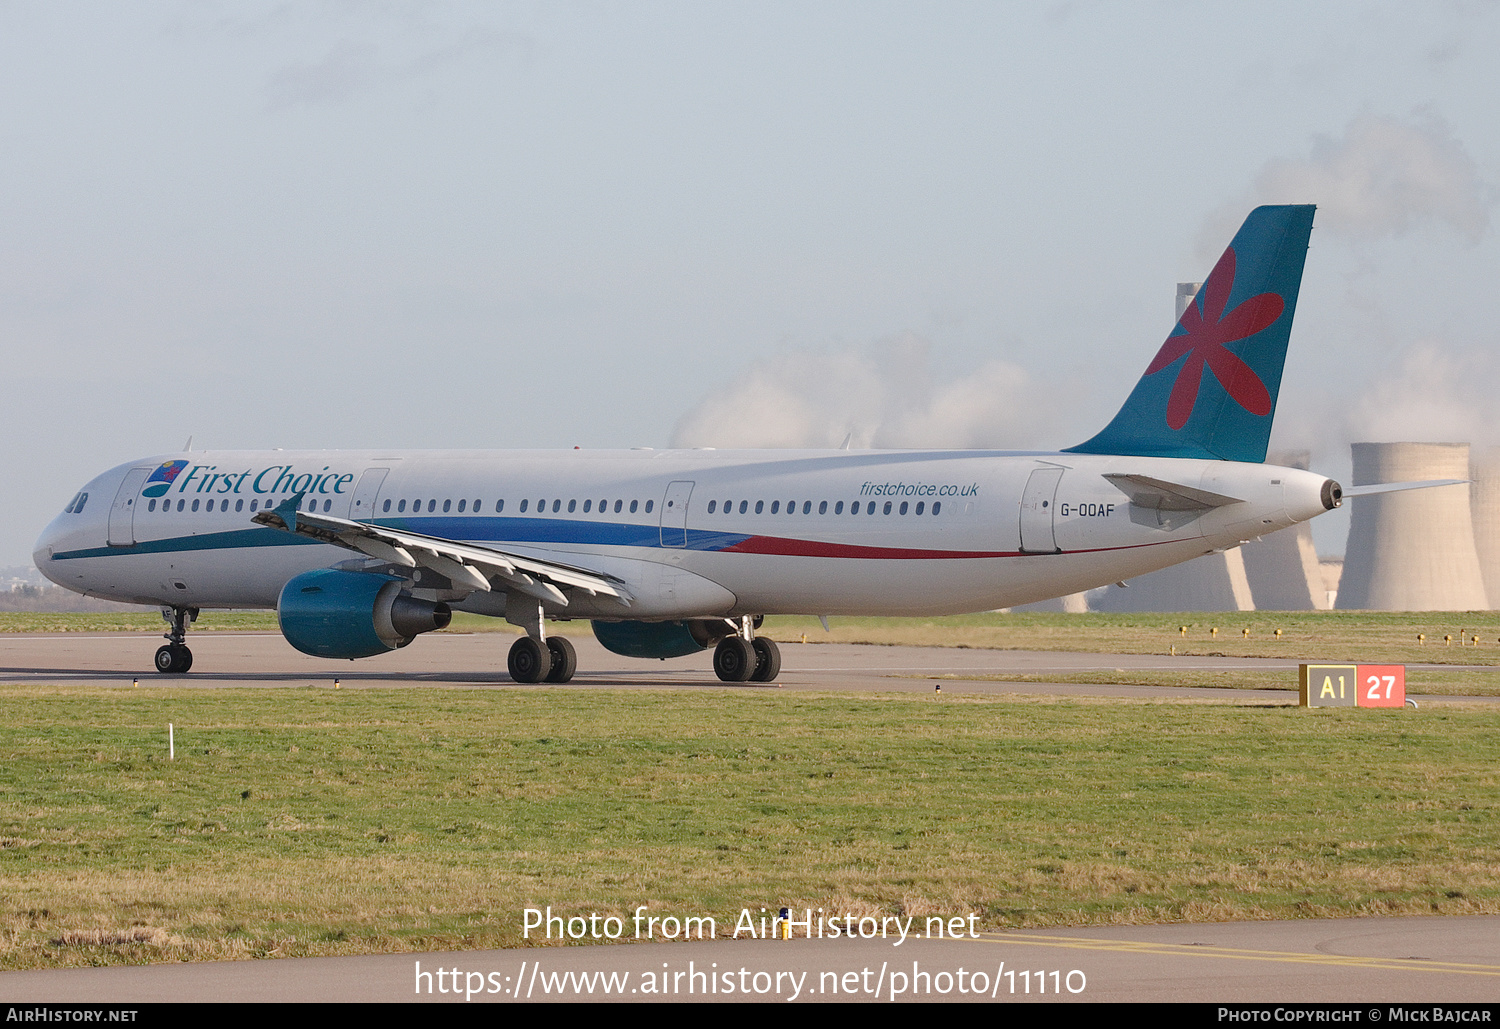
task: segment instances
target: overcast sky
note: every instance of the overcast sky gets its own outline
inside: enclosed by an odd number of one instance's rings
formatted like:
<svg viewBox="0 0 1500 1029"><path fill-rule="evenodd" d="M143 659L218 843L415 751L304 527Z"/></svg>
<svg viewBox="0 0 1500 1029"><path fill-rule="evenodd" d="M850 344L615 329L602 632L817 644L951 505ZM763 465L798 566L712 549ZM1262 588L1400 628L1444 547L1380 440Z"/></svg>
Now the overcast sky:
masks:
<svg viewBox="0 0 1500 1029"><path fill-rule="evenodd" d="M1493 3L997 3L301 2L83 3L0 0L0 338L8 503L0 506L0 565L27 563L37 533L89 476L118 463L182 447L484 447L836 445L852 431L857 445L1063 447L1093 435L1112 415L1171 327L1176 281L1203 278L1249 208L1264 201L1320 204L1272 446L1311 447L1316 470L1346 476L1351 439L1500 440L1491 424L1500 366L1495 207L1500 171L1500 9ZM1342 522L1318 530L1320 551L1340 553Z"/></svg>

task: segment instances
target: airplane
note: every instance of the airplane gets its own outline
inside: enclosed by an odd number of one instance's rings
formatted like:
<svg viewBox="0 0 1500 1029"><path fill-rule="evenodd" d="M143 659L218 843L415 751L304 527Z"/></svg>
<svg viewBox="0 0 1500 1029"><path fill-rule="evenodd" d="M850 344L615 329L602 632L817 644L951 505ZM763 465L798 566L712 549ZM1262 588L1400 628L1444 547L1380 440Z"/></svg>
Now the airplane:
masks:
<svg viewBox="0 0 1500 1029"><path fill-rule="evenodd" d="M1061 451L831 450L420 451L374 450L177 452L128 462L91 479L45 529L34 550L35 564L52 582L90 596L161 607L170 626L154 666L167 675L190 670L187 630L202 608L274 608L285 640L304 654L350 660L391 652L448 623L454 610L502 618L524 629L508 653L508 673L519 683L567 683L576 672L576 650L549 622L589 619L597 640L617 655L666 659L713 649L713 670L723 682L774 682L782 664L777 645L755 632L766 614L928 616L998 609L1084 591L1233 547L1337 508L1350 492L1316 472L1264 465L1315 207L1263 206L1252 211L1114 418L1094 437Z"/></svg>

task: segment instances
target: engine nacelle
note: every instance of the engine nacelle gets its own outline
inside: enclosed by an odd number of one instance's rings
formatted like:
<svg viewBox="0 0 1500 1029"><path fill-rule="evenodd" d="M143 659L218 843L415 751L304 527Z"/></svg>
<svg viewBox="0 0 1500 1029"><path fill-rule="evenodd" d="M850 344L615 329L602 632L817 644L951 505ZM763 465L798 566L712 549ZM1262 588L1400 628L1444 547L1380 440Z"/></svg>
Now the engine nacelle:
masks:
<svg viewBox="0 0 1500 1029"><path fill-rule="evenodd" d="M593 621L594 635L606 649L624 656L639 658L667 658L685 656L702 651L735 630L725 619L659 622L626 621L616 622Z"/></svg>
<svg viewBox="0 0 1500 1029"><path fill-rule="evenodd" d="M324 569L303 573L290 580L283 588L278 599L277 614L283 636L299 651L314 656L343 659L373 656L407 645L418 634L446 627L452 618L448 604L420 600L403 594L404 580L387 574Z"/></svg>

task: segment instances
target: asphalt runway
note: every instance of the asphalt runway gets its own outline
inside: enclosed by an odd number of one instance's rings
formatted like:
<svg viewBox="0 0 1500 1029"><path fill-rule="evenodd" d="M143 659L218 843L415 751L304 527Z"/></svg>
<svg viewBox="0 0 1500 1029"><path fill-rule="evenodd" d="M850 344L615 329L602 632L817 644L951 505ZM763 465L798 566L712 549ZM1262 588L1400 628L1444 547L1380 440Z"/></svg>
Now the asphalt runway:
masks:
<svg viewBox="0 0 1500 1029"><path fill-rule="evenodd" d="M1241 704L1296 704L1296 692L1058 683L1047 677L1093 670L1159 670L1282 669L1294 691L1298 673L1296 660L879 646L808 643L782 643L783 669L775 685L721 683L713 676L710 653L662 661L624 658L604 650L586 629L567 634L578 651L578 673L566 687L546 684L523 686L511 682L504 668L513 636L503 633L436 633L423 636L403 650L358 661L333 661L300 654L277 633L190 633L194 664L187 676L162 676L151 668L160 637L127 633L18 635L0 636L0 682L138 683L142 686L179 688L331 686L337 678L342 688L417 687L540 689L579 688L628 688L779 689L871 692L934 692L934 677L1021 673L1034 681L941 680L942 691L963 694L1036 694L1210 700ZM1498 703L1500 699L1429 696L1420 687L1424 668L1494 672L1495 666L1408 666L1408 694L1423 702Z"/></svg>
<svg viewBox="0 0 1500 1029"><path fill-rule="evenodd" d="M0 997L11 1003L293 1002L429 1003L598 1001L741 1002L1177 1002L1239 1005L1345 1003L1367 1012L1368 1004L1493 1004L1500 995L1500 916L1385 918L1026 930L955 939L857 939L731 940L273 960L0 973Z"/></svg>
<svg viewBox="0 0 1500 1029"><path fill-rule="evenodd" d="M620 945L0 973L0 997L9 1002L317 1001L424 1002L591 1000L700 1001L1182 1001L1216 1003L1493 1003L1500 999L1500 917L1476 916L1113 927L980 933L978 938L908 939L898 947L892 939L730 940ZM157 637L132 634L66 634L0 637L0 681L176 689L331 687L337 677L342 688L580 689L641 688L933 692L933 676L1010 673L1035 677L1031 682L941 681L943 692L1001 695L1042 694L1213 701L1250 707L1296 703L1296 692L1083 685L1051 682L1047 676L1088 670L1281 669L1296 683L1296 661L810 644L783 644L783 673L775 686L729 685L715 680L707 654L663 662L634 661L606 653L588 634L569 634L578 648L580 672L568 686L516 686L504 673L509 634L433 634L396 653L358 662L331 662L301 655L276 634L202 633L189 637L196 661L188 676L160 676L150 669ZM1496 698L1449 698L1421 695L1421 666L1409 666L1409 690L1421 704L1496 703ZM615 978L579 980L582 973L607 973Z"/></svg>

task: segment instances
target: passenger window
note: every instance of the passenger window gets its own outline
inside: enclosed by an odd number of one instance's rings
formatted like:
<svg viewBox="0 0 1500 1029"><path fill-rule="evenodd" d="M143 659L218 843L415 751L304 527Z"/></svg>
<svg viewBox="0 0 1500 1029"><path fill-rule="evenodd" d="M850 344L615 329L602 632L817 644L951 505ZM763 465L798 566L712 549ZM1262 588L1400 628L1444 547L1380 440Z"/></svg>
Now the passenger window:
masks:
<svg viewBox="0 0 1500 1029"><path fill-rule="evenodd" d="M885 501L883 508L883 513L886 515L890 515L892 511L892 501Z"/></svg>
<svg viewBox="0 0 1500 1029"><path fill-rule="evenodd" d="M526 513L529 501L527 499L523 499L520 503L519 509L520 513Z"/></svg>
<svg viewBox="0 0 1500 1029"><path fill-rule="evenodd" d="M771 512L773 515L779 513L780 503L779 501L773 501L771 509ZM790 504L789 506L789 512L790 510Z"/></svg>
<svg viewBox="0 0 1500 1029"><path fill-rule="evenodd" d="M618 499L614 503L614 507L613 509L615 513L621 513L623 501Z"/></svg>
<svg viewBox="0 0 1500 1029"><path fill-rule="evenodd" d="M576 499L570 499L568 503L568 511L570 514L576 512L577 503Z"/></svg>
<svg viewBox="0 0 1500 1029"><path fill-rule="evenodd" d="M590 513L592 502L591 498L584 501L583 512L586 513Z"/></svg>
<svg viewBox="0 0 1500 1029"><path fill-rule="evenodd" d="M472 509L476 514L480 511L481 507L481 502L478 498L473 502ZM462 507L459 509L462 510Z"/></svg>
<svg viewBox="0 0 1500 1029"><path fill-rule="evenodd" d="M383 503L382 512L387 514L391 508L391 501L387 498Z"/></svg>
<svg viewBox="0 0 1500 1029"><path fill-rule="evenodd" d="M427 511L430 513L434 513L436 506L436 499L429 499L427 506Z"/></svg>
<svg viewBox="0 0 1500 1029"><path fill-rule="evenodd" d="M464 513L466 506L466 500L460 499L458 506L458 513ZM446 511L446 505L445 508Z"/></svg>
<svg viewBox="0 0 1500 1029"><path fill-rule="evenodd" d="M443 501L443 505L442 509L445 514L450 512L452 502L451 499L446 499Z"/></svg>
<svg viewBox="0 0 1500 1029"><path fill-rule="evenodd" d="M803 505L803 509L802 513L806 515L811 513L811 501L805 501Z"/></svg>
<svg viewBox="0 0 1500 1029"><path fill-rule="evenodd" d="M331 498L324 500L323 505L323 511L326 513L331 510ZM225 505L227 505L227 501L224 501Z"/></svg>
<svg viewBox="0 0 1500 1029"><path fill-rule="evenodd" d="M866 514L869 515L873 515L875 512L876 506L875 502L872 501L868 503Z"/></svg>
<svg viewBox="0 0 1500 1029"><path fill-rule="evenodd" d="M838 515L843 513L844 506L844 502L840 501L835 504L834 514Z"/></svg>
<svg viewBox="0 0 1500 1029"><path fill-rule="evenodd" d="M561 503L560 499L555 499L552 503L552 513L558 513L561 507Z"/></svg>
<svg viewBox="0 0 1500 1029"><path fill-rule="evenodd" d="M907 514L908 510L908 503L904 501L900 505L899 510L899 514L903 516Z"/></svg>
<svg viewBox="0 0 1500 1029"><path fill-rule="evenodd" d="M918 502L915 509L915 514L920 517L924 512L925 502Z"/></svg>
<svg viewBox="0 0 1500 1029"><path fill-rule="evenodd" d="M637 510L639 501L635 500L630 501L629 509L630 513L634 514Z"/></svg>
<svg viewBox="0 0 1500 1029"><path fill-rule="evenodd" d="M184 511L185 501L179 498L177 505L177 511L180 512Z"/></svg>
<svg viewBox="0 0 1500 1029"><path fill-rule="evenodd" d="M197 499L193 499L191 506L191 510L195 512L199 510L200 505L200 501Z"/></svg>
<svg viewBox="0 0 1500 1029"><path fill-rule="evenodd" d="M235 509L237 513L242 512L244 508L244 503L243 499L237 499L235 505Z"/></svg>
<svg viewBox="0 0 1500 1029"><path fill-rule="evenodd" d="M504 502L502 498L496 502L495 512L499 513L503 511Z"/></svg>
<svg viewBox="0 0 1500 1029"><path fill-rule="evenodd" d="M939 514L941 507L941 502L934 502L932 509L932 514L935 515Z"/></svg>
<svg viewBox="0 0 1500 1029"><path fill-rule="evenodd" d="M406 500L403 499L399 501L397 509L399 513L404 513L406 509L407 504ZM387 505L389 502L387 500Z"/></svg>
<svg viewBox="0 0 1500 1029"><path fill-rule="evenodd" d="M708 505L707 509L707 513L711 514L715 513L717 501L715 500L711 500Z"/></svg>
<svg viewBox="0 0 1500 1029"><path fill-rule="evenodd" d="M764 501L757 501L755 505L755 514L761 514L763 511Z"/></svg>
<svg viewBox="0 0 1500 1029"><path fill-rule="evenodd" d="M645 504L645 513L651 513L653 507L654 501L648 499Z"/></svg>
<svg viewBox="0 0 1500 1029"><path fill-rule="evenodd" d="M748 511L748 501L742 500L739 504L739 513L744 514Z"/></svg>
<svg viewBox="0 0 1500 1029"><path fill-rule="evenodd" d="M821 515L826 514L828 506L827 501L822 501L819 505L818 513Z"/></svg>
<svg viewBox="0 0 1500 1029"><path fill-rule="evenodd" d="M250 505L250 511L255 512L258 507L258 499L252 499ZM387 511L389 508L389 499L386 502Z"/></svg>

